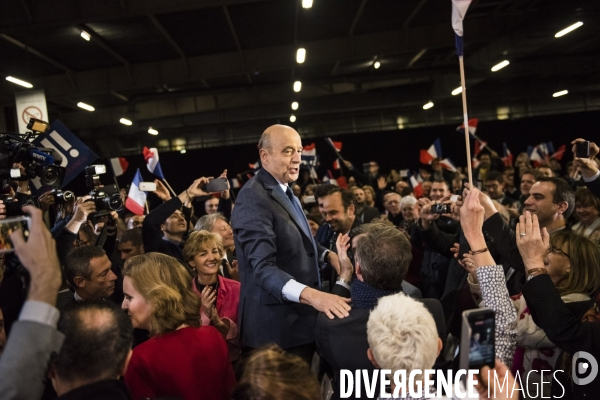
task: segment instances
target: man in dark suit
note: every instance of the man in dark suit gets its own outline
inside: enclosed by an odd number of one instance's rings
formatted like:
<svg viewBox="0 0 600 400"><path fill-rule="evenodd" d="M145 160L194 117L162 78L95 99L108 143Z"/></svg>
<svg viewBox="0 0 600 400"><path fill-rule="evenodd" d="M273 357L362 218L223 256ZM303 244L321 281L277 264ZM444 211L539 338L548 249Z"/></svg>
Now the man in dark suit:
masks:
<svg viewBox="0 0 600 400"><path fill-rule="evenodd" d="M339 272L339 261L336 254L315 243L299 201L292 193L288 184L298 179L303 148L300 137L294 129L279 124L268 128L260 138L259 151L262 168L252 179L245 184L239 193L232 217L241 286L239 309L239 326L242 343L252 349L272 342L306 360L311 360L314 347L314 333L318 311L323 311L330 319L335 316L342 318L348 315L349 306L346 299L320 291L319 263L329 261Z"/></svg>
<svg viewBox="0 0 600 400"><path fill-rule="evenodd" d="M341 369L373 371L374 367L366 356L369 345L367 339L367 322L370 314L381 297L403 292L402 283L412 257L410 243L404 234L389 224L373 223L360 226L367 229L365 233L355 236L357 243L354 257L357 277L352 284L352 307L348 318L331 320L320 315L317 323L316 334L316 342L319 352L333 375L334 398L339 398L339 378ZM440 338L445 338L445 327L443 313L440 302L434 298L420 300L434 317ZM360 393L365 394L364 386ZM340 253L340 259L346 259Z"/></svg>
<svg viewBox="0 0 600 400"><path fill-rule="evenodd" d="M110 302L78 302L62 315L58 327L59 331L65 335L65 340L60 350L51 361L49 374L58 396L58 400L93 400L127 400L131 399L128 389L119 378L124 375L132 350L133 328L127 315L116 305Z"/></svg>

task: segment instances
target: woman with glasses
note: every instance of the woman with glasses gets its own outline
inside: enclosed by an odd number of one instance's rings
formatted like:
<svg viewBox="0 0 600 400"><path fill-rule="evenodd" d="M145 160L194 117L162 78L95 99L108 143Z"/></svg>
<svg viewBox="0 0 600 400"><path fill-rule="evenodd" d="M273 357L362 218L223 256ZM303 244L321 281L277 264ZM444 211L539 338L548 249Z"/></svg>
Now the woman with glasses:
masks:
<svg viewBox="0 0 600 400"><path fill-rule="evenodd" d="M550 238L545 228L540 231L537 217L526 212L517 228L517 244L529 277L522 289L532 319L547 335L546 339L555 345L562 353L556 357L556 364L552 365L556 372L551 394L556 398L571 399L597 398L600 391L600 378L597 377L597 363L600 358L600 319L597 302L600 285L600 250L592 241L576 234L565 231L554 233ZM591 373L581 375L581 368L585 362L592 364ZM585 357L577 356L573 356L580 352L586 352ZM581 378L591 378L584 383ZM596 365L596 372L593 372L594 361ZM582 299L577 301L575 297Z"/></svg>
<svg viewBox="0 0 600 400"><path fill-rule="evenodd" d="M528 270L528 280L540 274L547 275L558 292L563 303L578 303L589 304L591 298L600 288L600 250L593 242L570 231L563 231L555 232L549 239L543 254L539 254L541 260L540 267L536 270ZM537 390L542 382L542 376L534 371L547 370L544 374L542 387L544 396L550 396L550 383L552 379L552 372L559 359L561 351L548 337L545 331L535 323L532 313L525 297L521 294L512 297L513 304L518 314L515 326L517 333L517 349L514 356L512 369L513 373L519 372L521 376L529 376L527 381L531 395ZM475 299L481 299L481 289L475 274L471 273L468 281ZM473 258L468 255L462 261L464 267L472 273ZM521 217L521 226L517 225L517 245L527 235L521 235L519 228L523 229L525 217ZM524 262L527 266L527 258L522 254Z"/></svg>

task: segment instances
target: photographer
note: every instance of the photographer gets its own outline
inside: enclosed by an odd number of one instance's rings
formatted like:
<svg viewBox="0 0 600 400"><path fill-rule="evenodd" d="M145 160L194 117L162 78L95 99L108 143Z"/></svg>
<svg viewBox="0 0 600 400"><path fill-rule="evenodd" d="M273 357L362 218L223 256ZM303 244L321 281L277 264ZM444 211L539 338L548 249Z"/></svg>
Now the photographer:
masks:
<svg viewBox="0 0 600 400"><path fill-rule="evenodd" d="M145 252L158 252L172 256L183 262L183 252L182 252L184 240L188 233L188 223L191 213L190 203L195 197L209 195L199 187L207 182L212 178L201 177L193 182L191 186L176 197L172 198L150 212L143 221L142 230L142 235L144 244Z"/></svg>

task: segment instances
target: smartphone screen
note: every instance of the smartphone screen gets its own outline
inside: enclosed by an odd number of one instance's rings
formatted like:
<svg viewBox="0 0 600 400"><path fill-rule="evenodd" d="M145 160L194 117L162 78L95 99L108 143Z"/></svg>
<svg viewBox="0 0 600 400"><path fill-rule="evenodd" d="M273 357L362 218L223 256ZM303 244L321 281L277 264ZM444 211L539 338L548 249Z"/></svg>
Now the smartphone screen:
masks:
<svg viewBox="0 0 600 400"><path fill-rule="evenodd" d="M18 229L21 229L26 241L29 235L30 223L30 217L26 216L18 216L20 217L9 218L0 220L0 253L10 252L14 252L14 247L11 239L10 238L10 234Z"/></svg>
<svg viewBox="0 0 600 400"><path fill-rule="evenodd" d="M581 158L589 158L589 151L590 143L589 141L585 141L583 142L577 142L576 145L576 157Z"/></svg>
<svg viewBox="0 0 600 400"><path fill-rule="evenodd" d="M474 313L469 315L468 322L470 327L469 350L469 369L479 369L486 365L493 369L495 362L495 321L494 312L490 310L482 313Z"/></svg>
<svg viewBox="0 0 600 400"><path fill-rule="evenodd" d="M228 188L227 184L227 180L223 178L217 178L209 181L206 185L206 191L210 193L218 192L227 190Z"/></svg>

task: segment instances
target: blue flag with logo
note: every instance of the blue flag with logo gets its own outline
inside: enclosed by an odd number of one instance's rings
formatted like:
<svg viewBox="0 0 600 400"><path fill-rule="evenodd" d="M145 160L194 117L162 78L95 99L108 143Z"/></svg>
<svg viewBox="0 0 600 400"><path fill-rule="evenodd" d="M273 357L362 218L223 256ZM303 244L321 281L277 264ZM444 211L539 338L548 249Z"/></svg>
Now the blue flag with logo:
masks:
<svg viewBox="0 0 600 400"><path fill-rule="evenodd" d="M50 125L47 134L39 135L32 143L37 147L50 148L56 151L62 158L62 163L59 165L66 168L64 180L61 187L65 187L71 181L88 166L98 159L98 156L68 129L60 120L56 120ZM31 180L32 184L31 189L33 193L38 193L42 187L39 178Z"/></svg>

